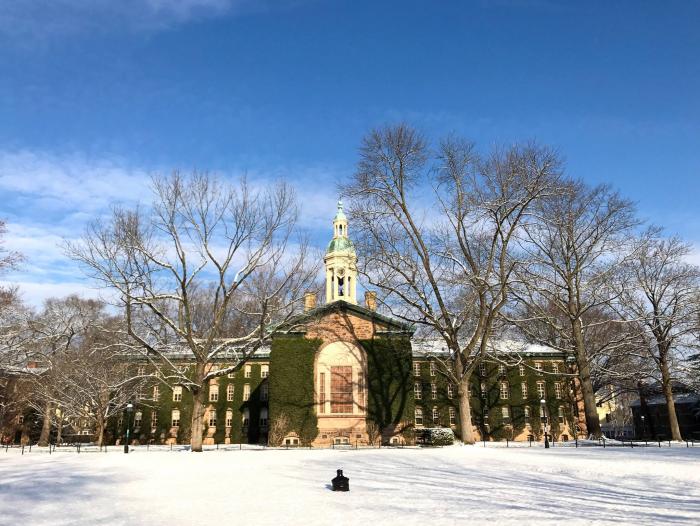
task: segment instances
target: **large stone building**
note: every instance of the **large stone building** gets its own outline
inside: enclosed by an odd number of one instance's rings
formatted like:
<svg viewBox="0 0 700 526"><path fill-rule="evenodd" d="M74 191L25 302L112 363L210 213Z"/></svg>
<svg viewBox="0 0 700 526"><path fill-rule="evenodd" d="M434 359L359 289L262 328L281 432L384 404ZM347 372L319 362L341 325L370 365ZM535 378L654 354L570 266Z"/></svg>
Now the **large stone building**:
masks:
<svg viewBox="0 0 700 526"><path fill-rule="evenodd" d="M459 431L457 391L441 372L441 359L446 353L438 340L416 340L411 326L376 312L376 295L366 291L363 306L357 303L357 255L348 230L348 222L340 203L333 224L333 235L325 255L325 301L318 306L315 294L306 294L304 312L275 332L269 346L258 351L238 372L217 378L210 384L205 419L205 444L240 442L322 446L337 444L413 443L416 429L423 427L449 427ZM563 355L543 346L515 346L510 342L491 360L483 362L472 377L473 423L480 439L536 440L542 436L541 399L545 400L552 438L562 441L572 437L578 423L569 382L563 375L566 366ZM156 385L139 395L132 424L134 440L143 443L186 442L190 437L191 395L179 385L169 389ZM112 441L121 439L127 422L122 417L111 424ZM228 364L224 355L210 367L223 367Z"/></svg>

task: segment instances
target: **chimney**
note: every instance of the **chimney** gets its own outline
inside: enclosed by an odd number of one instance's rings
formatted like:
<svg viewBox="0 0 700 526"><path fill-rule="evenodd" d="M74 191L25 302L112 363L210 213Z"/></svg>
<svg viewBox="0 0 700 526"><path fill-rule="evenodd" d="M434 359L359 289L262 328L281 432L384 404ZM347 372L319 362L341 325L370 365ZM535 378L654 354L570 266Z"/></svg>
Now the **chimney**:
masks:
<svg viewBox="0 0 700 526"><path fill-rule="evenodd" d="M377 306L376 293L377 292L371 291L365 291L365 304L366 308L372 311L376 311Z"/></svg>
<svg viewBox="0 0 700 526"><path fill-rule="evenodd" d="M316 293L312 292L306 292L304 295L304 312L308 312L316 307L316 302L317 300Z"/></svg>

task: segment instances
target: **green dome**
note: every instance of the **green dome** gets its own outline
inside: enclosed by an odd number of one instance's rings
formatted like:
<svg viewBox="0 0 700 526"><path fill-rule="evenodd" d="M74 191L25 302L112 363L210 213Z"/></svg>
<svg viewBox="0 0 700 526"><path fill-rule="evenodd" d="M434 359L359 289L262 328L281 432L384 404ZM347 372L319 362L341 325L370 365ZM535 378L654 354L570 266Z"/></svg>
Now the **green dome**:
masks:
<svg viewBox="0 0 700 526"><path fill-rule="evenodd" d="M338 237L331 240L327 248L326 253L339 252L350 252L355 253L355 248L351 240L346 237Z"/></svg>

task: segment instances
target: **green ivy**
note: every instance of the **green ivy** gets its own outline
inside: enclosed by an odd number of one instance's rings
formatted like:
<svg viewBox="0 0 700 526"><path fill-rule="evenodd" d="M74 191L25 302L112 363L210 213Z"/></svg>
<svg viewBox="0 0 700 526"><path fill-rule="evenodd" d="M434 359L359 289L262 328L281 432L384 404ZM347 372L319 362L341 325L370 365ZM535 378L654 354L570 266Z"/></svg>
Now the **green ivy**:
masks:
<svg viewBox="0 0 700 526"><path fill-rule="evenodd" d="M368 421L377 425L382 434L383 441L387 442L391 436L399 432L409 432L412 426L406 427L406 423L412 424L414 420L414 407L411 344L408 338L393 337L395 338L377 338L369 340L360 340L360 344L366 352L368 368L367 375L368 402L367 415Z"/></svg>
<svg viewBox="0 0 700 526"><path fill-rule="evenodd" d="M315 355L321 344L321 340L315 339L307 339L301 336L277 336L272 340L270 357L269 420L270 424L274 425L275 419L284 417L288 420L289 428L287 432L295 432L299 435L300 441L303 445L309 445L316 437L318 433L318 426L316 414L314 408L314 363Z"/></svg>

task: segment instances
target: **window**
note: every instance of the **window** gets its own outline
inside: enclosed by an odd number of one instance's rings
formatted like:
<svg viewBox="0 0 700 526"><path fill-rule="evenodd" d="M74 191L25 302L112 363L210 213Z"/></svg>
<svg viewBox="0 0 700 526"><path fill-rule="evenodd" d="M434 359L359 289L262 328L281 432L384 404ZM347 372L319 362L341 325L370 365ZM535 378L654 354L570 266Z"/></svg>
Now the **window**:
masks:
<svg viewBox="0 0 700 526"><path fill-rule="evenodd" d="M215 384L210 384L209 389L209 401L212 402L217 402L219 398L219 386Z"/></svg>
<svg viewBox="0 0 700 526"><path fill-rule="evenodd" d="M261 378L267 378L269 375L269 365L265 364L264 364L262 365L261 366Z"/></svg>
<svg viewBox="0 0 700 526"><path fill-rule="evenodd" d="M556 382L554 383L555 397L557 399L561 399L562 397L562 387L561 382Z"/></svg>
<svg viewBox="0 0 700 526"><path fill-rule="evenodd" d="M24 415L19 415L17 418L17 423L20 425L24 423Z"/></svg>
<svg viewBox="0 0 700 526"><path fill-rule="evenodd" d="M422 386L421 382L415 382L414 385L414 397L417 401L422 399Z"/></svg>
<svg viewBox="0 0 700 526"><path fill-rule="evenodd" d="M268 388L269 388L267 383L263 383L260 388L260 400L263 401L267 401L268 399L268 392L269 394Z"/></svg>
<svg viewBox="0 0 700 526"><path fill-rule="evenodd" d="M525 368L524 364L520 364L519 367L519 375L522 377L526 376L525 375Z"/></svg>
<svg viewBox="0 0 700 526"><path fill-rule="evenodd" d="M498 367L498 373L500 376L504 376L506 373L506 369L505 365L500 364Z"/></svg>
<svg viewBox="0 0 700 526"><path fill-rule="evenodd" d="M525 425L528 429L531 426L530 421L530 408L527 406L525 406L524 409L524 417Z"/></svg>
<svg viewBox="0 0 700 526"><path fill-rule="evenodd" d="M437 384L433 382L432 384L431 382L431 398L434 400L438 399L437 398Z"/></svg>
<svg viewBox="0 0 700 526"><path fill-rule="evenodd" d="M556 374L558 374L560 371L558 362L552 362L552 372Z"/></svg>
<svg viewBox="0 0 700 526"><path fill-rule="evenodd" d="M335 366L331 368L331 413L352 413L353 409L352 374L352 367L348 366Z"/></svg>
<svg viewBox="0 0 700 526"><path fill-rule="evenodd" d="M136 393L136 400L139 401L144 399L145 398L144 396L142 387L139 387Z"/></svg>
<svg viewBox="0 0 700 526"><path fill-rule="evenodd" d="M415 408L415 425L418 426L423 426L423 412L422 408Z"/></svg>
<svg viewBox="0 0 700 526"><path fill-rule="evenodd" d="M456 411L454 407L449 407L449 422L450 426L455 426L456 424Z"/></svg>
<svg viewBox="0 0 700 526"><path fill-rule="evenodd" d="M172 427L179 427L180 423L180 411L176 409L173 409L171 415L171 423Z"/></svg>
<svg viewBox="0 0 700 526"><path fill-rule="evenodd" d="M268 412L267 408L262 408L260 411L259 422L259 426L262 428L266 428L268 424Z"/></svg>
<svg viewBox="0 0 700 526"><path fill-rule="evenodd" d="M486 384L485 382L481 382L480 387L482 398L486 398L487 392Z"/></svg>
<svg viewBox="0 0 700 526"><path fill-rule="evenodd" d="M160 390L158 385L155 385L153 388L153 400L158 400L160 395Z"/></svg>
<svg viewBox="0 0 700 526"><path fill-rule="evenodd" d="M250 384L244 384L243 395L243 401L248 401L250 398Z"/></svg>
<svg viewBox="0 0 700 526"><path fill-rule="evenodd" d="M227 375L228 378L231 379L235 378L236 374L236 372L234 371L230 372Z"/></svg>
<svg viewBox="0 0 700 526"><path fill-rule="evenodd" d="M326 396L326 390L325 373L321 372L319 376L319 396L320 412L325 414Z"/></svg>
<svg viewBox="0 0 700 526"><path fill-rule="evenodd" d="M144 376L145 374L145 367L143 366L139 366L137 371L137 375L140 376Z"/></svg>
<svg viewBox="0 0 700 526"><path fill-rule="evenodd" d="M247 408L243 410L242 419L242 424L245 428L249 425L250 419L249 409Z"/></svg>
<svg viewBox="0 0 700 526"><path fill-rule="evenodd" d="M432 412L432 419L433 425L439 425L439 419L440 417L439 412L437 407L433 407Z"/></svg>
<svg viewBox="0 0 700 526"><path fill-rule="evenodd" d="M208 421L209 427L216 427L217 422L216 417L216 411L214 410L210 410L209 412Z"/></svg>
<svg viewBox="0 0 700 526"><path fill-rule="evenodd" d="M543 381L538 381L537 384L537 389L538 397L541 399L545 398L546 393L545 388L545 382Z"/></svg>
<svg viewBox="0 0 700 526"><path fill-rule="evenodd" d="M421 364L418 362L414 362L413 365L414 376L419 377L421 374Z"/></svg>
<svg viewBox="0 0 700 526"><path fill-rule="evenodd" d="M139 428L141 427L142 419L142 412L140 411L136 411L134 418L134 426L135 428Z"/></svg>
<svg viewBox="0 0 700 526"><path fill-rule="evenodd" d="M503 421L505 421L509 420L510 416L510 414L509 407L505 406L501 408L502 418Z"/></svg>
<svg viewBox="0 0 700 526"><path fill-rule="evenodd" d="M225 427L230 428L232 427L233 421L233 412L231 409L227 409L225 417Z"/></svg>
<svg viewBox="0 0 700 526"><path fill-rule="evenodd" d="M521 390L522 398L525 399L528 397L528 387L526 382L522 382L521 385Z"/></svg>
<svg viewBox="0 0 700 526"><path fill-rule="evenodd" d="M505 400L509 399L509 386L507 382L501 382L500 385L500 399Z"/></svg>
<svg viewBox="0 0 700 526"><path fill-rule="evenodd" d="M151 428L155 429L157 427L158 421L158 414L156 410L154 410L151 414Z"/></svg>
<svg viewBox="0 0 700 526"><path fill-rule="evenodd" d="M173 389L173 401L177 402L182 401L182 386L174 386Z"/></svg>
<svg viewBox="0 0 700 526"><path fill-rule="evenodd" d="M454 397L454 388L453 384L449 383L447 386L447 396L450 400L451 399Z"/></svg>
<svg viewBox="0 0 700 526"><path fill-rule="evenodd" d="M536 370L538 375L541 375L542 373L543 367L541 362L535 362L535 368Z"/></svg>
<svg viewBox="0 0 700 526"><path fill-rule="evenodd" d="M480 376L485 377L486 375L486 365L483 361L479 364L479 368Z"/></svg>
<svg viewBox="0 0 700 526"><path fill-rule="evenodd" d="M244 377L247 378L251 378L252 376L252 369L251 365L245 365L244 370Z"/></svg>
<svg viewBox="0 0 700 526"><path fill-rule="evenodd" d="M565 420L564 406L559 406L558 411L558 422L561 424L563 424Z"/></svg>
<svg viewBox="0 0 700 526"><path fill-rule="evenodd" d="M229 384L227 387L226 391L227 395L227 401L231 402L234 401L235 388L233 384Z"/></svg>
<svg viewBox="0 0 700 526"><path fill-rule="evenodd" d="M436 376L437 373L436 368L436 363L433 361L431 361L430 364L430 376Z"/></svg>

